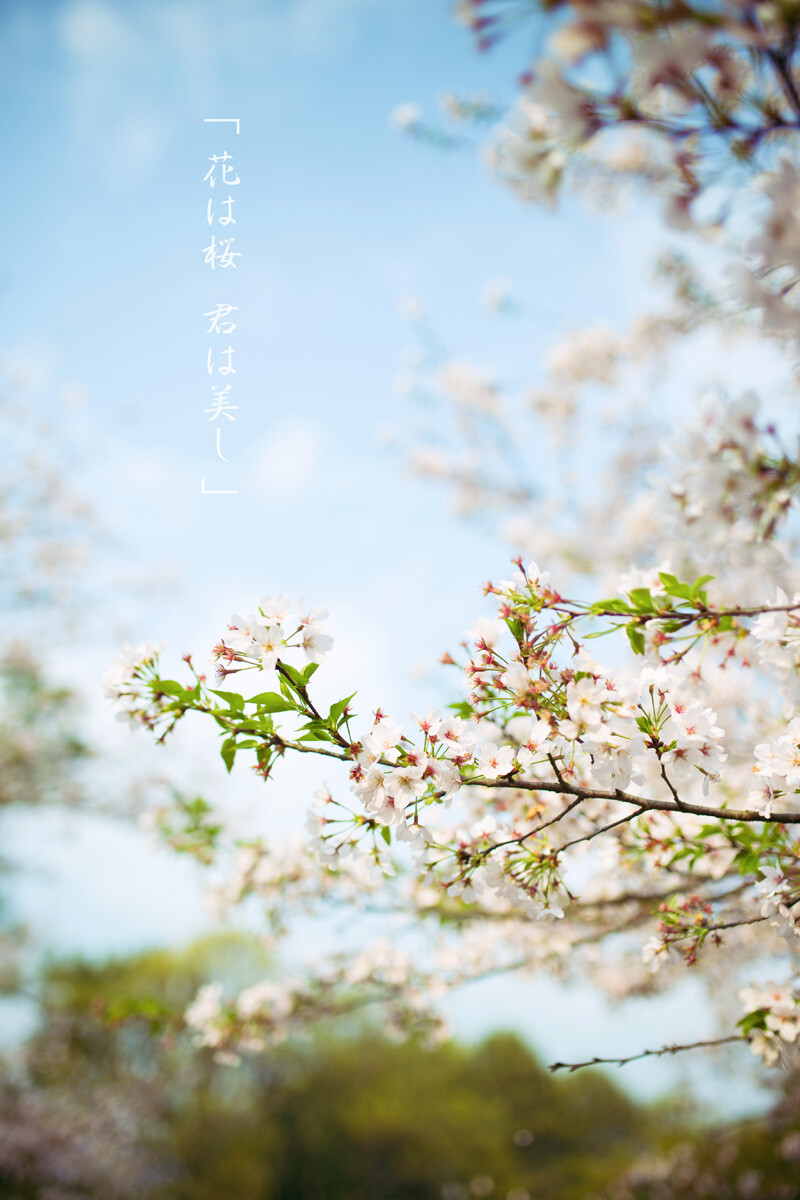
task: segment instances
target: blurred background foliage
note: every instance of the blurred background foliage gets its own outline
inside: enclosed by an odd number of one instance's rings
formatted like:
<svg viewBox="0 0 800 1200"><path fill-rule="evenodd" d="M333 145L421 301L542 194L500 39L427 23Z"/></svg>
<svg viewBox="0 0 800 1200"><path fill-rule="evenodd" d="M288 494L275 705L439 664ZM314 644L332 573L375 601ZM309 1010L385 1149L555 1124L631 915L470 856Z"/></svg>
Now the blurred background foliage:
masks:
<svg viewBox="0 0 800 1200"><path fill-rule="evenodd" d="M243 1063L238 1070L217 1064L159 1016L186 1005L204 978L254 978L267 967L263 954L247 938L218 936L178 953L160 951L101 966L83 964L51 966L42 988L42 1024L21 1057L4 1072L0 1146L0 1196L142 1196L164 1198L323 1198L380 1197L407 1200L478 1195L578 1197L589 1194L653 1144L655 1113L637 1107L602 1074L552 1078L517 1037L497 1034L472 1049L451 1042L432 1048L386 1040L378 1025L322 1031L312 1039ZM144 1002L148 1018L123 1015Z"/></svg>
<svg viewBox="0 0 800 1200"><path fill-rule="evenodd" d="M89 754L88 745L79 732L76 718L77 698L70 690L47 679L42 665L34 655L32 647L21 642L9 644L0 658L0 805L55 803L61 805L77 803L81 797L79 766Z"/></svg>
<svg viewBox="0 0 800 1200"><path fill-rule="evenodd" d="M686 1102L639 1107L601 1072L552 1077L517 1036L497 1033L475 1047L449 1042L432 1048L387 1040L378 1022L329 1028L231 1068L214 1062L209 1050L197 1050L168 1015L184 1006L208 977L240 984L269 973L269 960L259 945L243 935L214 935L178 952L156 951L103 965L80 963L50 965L41 983L41 1025L25 1047L4 1061L0 1086L0 1196L41 1200L144 1197L154 1200L356 1200L467 1200L472 1197L645 1200L676 1196L797 1197L800 1156L799 1081L790 1077L772 1112L764 1119L711 1129Z"/></svg>

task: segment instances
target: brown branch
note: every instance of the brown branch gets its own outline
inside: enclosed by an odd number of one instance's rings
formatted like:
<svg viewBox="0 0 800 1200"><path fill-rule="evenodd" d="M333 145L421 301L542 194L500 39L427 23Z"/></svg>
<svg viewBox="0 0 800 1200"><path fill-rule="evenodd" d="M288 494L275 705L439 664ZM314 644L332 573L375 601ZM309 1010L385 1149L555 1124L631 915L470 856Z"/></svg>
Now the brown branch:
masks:
<svg viewBox="0 0 800 1200"><path fill-rule="evenodd" d="M679 808L683 809L683 803L678 794L672 782L667 775L665 767L659 753L659 759L660 773L664 781L667 785L671 793L676 804Z"/></svg>
<svg viewBox="0 0 800 1200"><path fill-rule="evenodd" d="M505 841L493 844L490 849L492 852L497 849L513 844L522 845L528 838L532 837L561 820L578 805L582 802L582 798L578 797L570 802L561 812L522 835L510 838Z"/></svg>
<svg viewBox="0 0 800 1200"><path fill-rule="evenodd" d="M693 1043L668 1045L659 1049L647 1050L626 1057L616 1058L605 1058L595 1057L586 1061L574 1063L565 1063L559 1062L549 1065L549 1071L567 1070L571 1073L582 1068L600 1065L613 1065L622 1066L634 1061L651 1056L657 1057L674 1054L693 1049L718 1046L735 1042L747 1041L745 1035L731 1035L719 1039L699 1041Z"/></svg>
<svg viewBox="0 0 800 1200"><path fill-rule="evenodd" d="M683 802L681 808L672 803L634 795L618 789L614 791L584 787L566 782L516 780L509 777L491 780L483 777L462 777L462 785L490 788L501 788L572 795L584 800L596 799L615 800L649 810L691 814L709 817L725 821L762 822L781 824L800 824L800 812L778 812L769 815L752 810L720 809Z"/></svg>
<svg viewBox="0 0 800 1200"><path fill-rule="evenodd" d="M690 624L702 619L715 621L725 617L754 617L763 614L780 612L790 613L800 609L800 602L783 605L769 605L746 608L712 609L707 607L691 612L667 609L651 612L635 610L624 612L612 609L600 609L567 607L572 603L568 601L561 604L549 605L554 612L564 612L573 619L588 617L612 617L617 618L636 617L643 625L655 620L667 620Z"/></svg>
<svg viewBox="0 0 800 1200"><path fill-rule="evenodd" d="M624 904L636 901L643 903L655 903L680 894L690 893L713 904L721 904L742 893L749 890L752 885L749 881L744 880L722 893L703 894L702 888L715 882L704 876L688 873L679 877L679 881L668 888L657 892L644 893L626 892L618 896L595 900L583 901L584 907L599 908Z"/></svg>
<svg viewBox="0 0 800 1200"><path fill-rule="evenodd" d="M796 116L800 116L800 97L786 55L771 47L766 53L772 63L780 80L783 89Z"/></svg>
<svg viewBox="0 0 800 1200"><path fill-rule="evenodd" d="M695 938L702 934L706 934L715 932L763 922L769 919L765 916L756 916L758 917L744 918L740 919L708 926L700 925L689 931L669 939L670 943Z"/></svg>
<svg viewBox="0 0 800 1200"><path fill-rule="evenodd" d="M574 839L557 848L558 855L568 848L578 844L590 841L594 838L620 825L628 823L646 811L642 806L637 811L626 815L613 822L605 826L599 827L590 833Z"/></svg>
<svg viewBox="0 0 800 1200"><path fill-rule="evenodd" d="M489 788L502 788L535 792L546 792L574 796L577 804L570 804L563 813L539 828L555 823L581 801L593 799L613 800L632 805L643 810L663 811L677 814L684 813L708 817L724 821L739 821L751 823L800 824L800 812L774 812L769 815L752 810L721 809L680 801L676 804L647 797L638 797L619 789L611 790L588 788L566 781L555 763L553 765L558 781L531 781L507 776L496 779L481 777L461 777L461 785ZM276 734L265 735L263 730L246 728L216 712L218 718L226 723L231 732L260 737L264 742L285 749L335 758L341 761L350 761L349 744L345 753L321 747L318 743L306 744L285 739ZM192 705L193 711L212 712L210 706ZM379 759L381 765L392 766ZM533 830L526 838L539 830Z"/></svg>
<svg viewBox="0 0 800 1200"><path fill-rule="evenodd" d="M291 678L279 659L276 664L276 670L296 691L305 705L311 717L324 726L326 722L309 697L306 686L296 684ZM337 743L342 747L349 748L349 742L341 736L338 730L331 730L332 735Z"/></svg>
<svg viewBox="0 0 800 1200"><path fill-rule="evenodd" d="M340 753L335 750L325 748L317 744L306 744L287 740L275 734L264 738L264 742L286 749L292 750L302 753L308 753L335 758L340 761L351 761L351 755Z"/></svg>

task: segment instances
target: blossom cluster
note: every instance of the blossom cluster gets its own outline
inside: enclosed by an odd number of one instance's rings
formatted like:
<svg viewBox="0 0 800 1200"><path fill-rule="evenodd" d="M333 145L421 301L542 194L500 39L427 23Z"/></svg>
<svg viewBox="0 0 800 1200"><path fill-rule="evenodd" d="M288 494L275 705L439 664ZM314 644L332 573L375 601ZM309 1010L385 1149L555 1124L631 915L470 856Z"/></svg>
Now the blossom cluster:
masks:
<svg viewBox="0 0 800 1200"><path fill-rule="evenodd" d="M244 668L241 664L256 665L262 670L274 670L279 657L289 649L301 649L308 663L318 663L332 647L333 639L323 626L328 611L318 607L306 612L302 599L294 612L288 596L282 595L275 599L268 596L261 600L257 613L243 618L236 613L231 617L227 632L213 650L217 661L216 678L221 683L228 675Z"/></svg>
<svg viewBox="0 0 800 1200"><path fill-rule="evenodd" d="M567 175L574 178L592 167L619 178L636 177L665 194L667 221L680 228L693 224L693 203L716 183L718 172L740 170L763 155L768 144L791 145L800 126L800 97L793 71L796 42L796 15L790 6L739 3L660 5L633 0L587 4L582 0L566 0L558 5L528 5L529 16L542 22L550 11L558 14L551 27L546 53L525 70L516 111L491 153L498 170L525 198L553 204ZM483 50L519 26L526 13L506 0L467 0L458 7L461 20L473 29ZM624 75L616 68L620 60L629 63Z"/></svg>
<svg viewBox="0 0 800 1200"><path fill-rule="evenodd" d="M269 638L286 606L263 601L256 618L234 619L214 655L225 657L227 671L271 669L280 689L250 697L207 688L201 675L192 688L159 677L157 659L149 652L127 653L109 688L127 714L154 728L153 703L171 726L191 709L213 717L223 732L223 757L230 768L238 750L253 750L265 778L276 758L292 751L318 753L340 760L355 803L322 789L309 820L310 850L272 851L262 841L240 847L230 881L216 891L219 904L228 909L254 894L267 905L275 932L284 929L288 900L308 907L327 898L377 896L397 876L394 902L446 922L511 920L521 927L544 918L567 919L576 927L572 949L655 920L656 937L631 943L648 975L678 948L690 966L707 947L722 948L721 930L751 929L762 919L779 934L796 931L791 911L797 845L791 837L800 785L788 760L796 751L794 722L773 743L742 750L703 698L704 671L698 654L749 669L742 645L769 643L771 605L736 614L712 606L705 576L689 585L663 570L651 587L632 586L626 594L588 604L565 599L538 566L518 560L512 579L485 586L495 612L478 619L459 665L465 696L447 711L431 708L405 729L380 708L362 733L354 729L350 696L323 711L309 695L315 661L301 673L280 655L301 648L305 629L318 630L319 614L299 616L295 635ZM279 996L272 986L224 1005L217 992L203 992L186 1017L202 1042L224 1053L252 1049L343 1002L355 979L353 963L310 988L305 982ZM409 959L397 979L370 975L370 995L418 1016L419 975ZM621 632L641 666L612 674L588 653L585 636ZM751 811L728 805L749 758L749 771L769 775L770 797L751 791ZM766 852L778 866L771 890L762 864ZM535 939L528 950L528 963L549 961ZM743 905L730 881L741 877L750 897ZM655 872L665 889L655 898L646 889ZM753 856L753 831L761 823L761 854ZM593 962L600 978L612 964L604 955ZM453 983L470 975L462 969L450 972Z"/></svg>
<svg viewBox="0 0 800 1200"><path fill-rule="evenodd" d="M385 1033L403 1038L412 1032L433 1042L443 1035L445 1027L441 1018L433 1011L421 987L413 984L413 967L407 954L385 938L367 948L350 961L330 960L302 979L260 980L231 997L225 997L223 984L217 981L203 984L183 1015L186 1027L192 1032L195 1046L211 1048L218 1063L237 1065L242 1054L252 1054L283 1041L296 1029L301 1029L311 1021L344 1015L368 1003L383 1002L386 1014Z"/></svg>
<svg viewBox="0 0 800 1200"><path fill-rule="evenodd" d="M134 724L138 722L147 725L158 716L157 702L154 710L150 700L144 702L141 684L149 678L153 678L152 672L157 660L159 650L151 643L144 643L135 649L126 643L120 655L109 666L102 676L102 685L105 697L117 704L116 719Z"/></svg>
<svg viewBox="0 0 800 1200"><path fill-rule="evenodd" d="M750 1043L753 1053L758 1055L770 1066L778 1061L782 1052L781 1043L795 1044L800 1033L800 1007L795 986L791 983L779 985L769 982L759 987L753 986L742 989L738 995L746 1014L743 1022L750 1037Z"/></svg>

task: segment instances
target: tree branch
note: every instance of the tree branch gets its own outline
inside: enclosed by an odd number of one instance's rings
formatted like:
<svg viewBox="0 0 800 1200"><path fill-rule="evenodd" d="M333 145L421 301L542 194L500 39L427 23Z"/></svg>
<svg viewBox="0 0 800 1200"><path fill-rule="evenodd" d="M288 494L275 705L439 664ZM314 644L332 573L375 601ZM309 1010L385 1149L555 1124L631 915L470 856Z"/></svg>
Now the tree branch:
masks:
<svg viewBox="0 0 800 1200"><path fill-rule="evenodd" d="M686 813L714 818L725 821L762 822L781 824L800 824L800 812L774 812L769 815L752 810L722 809L682 802L680 807L672 803L634 795L620 790L609 790L588 788L566 782L517 780L507 777L492 780L481 777L462 777L462 785L492 788L501 788L572 795L584 800L596 799L615 800L648 810L663 811L679 814Z"/></svg>
<svg viewBox="0 0 800 1200"><path fill-rule="evenodd" d="M548 1066L550 1073L565 1069L571 1073L585 1067L600 1065L613 1065L622 1066L634 1061L652 1056L658 1057L666 1055L673 1055L677 1053L698 1048L713 1047L736 1042L747 1041L745 1035L732 1035L718 1039L699 1041L693 1043L668 1045L658 1049L646 1050L626 1057L616 1058L606 1058L596 1057L582 1062L572 1063L557 1062Z"/></svg>

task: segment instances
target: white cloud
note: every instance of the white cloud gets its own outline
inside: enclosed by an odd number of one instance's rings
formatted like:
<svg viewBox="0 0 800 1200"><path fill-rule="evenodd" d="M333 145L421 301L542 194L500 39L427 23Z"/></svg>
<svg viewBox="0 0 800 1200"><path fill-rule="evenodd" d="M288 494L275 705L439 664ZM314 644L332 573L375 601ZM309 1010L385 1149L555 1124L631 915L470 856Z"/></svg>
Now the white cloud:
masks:
<svg viewBox="0 0 800 1200"><path fill-rule="evenodd" d="M311 487L322 463L324 440L324 429L320 423L310 418L295 418L282 424L260 441L255 450L252 471L252 489L254 493L274 497L295 498Z"/></svg>
<svg viewBox="0 0 800 1200"><path fill-rule="evenodd" d="M129 37L131 30L126 18L115 8L98 0L78 0L62 10L59 24L63 44L70 53L83 60L106 59L110 56L130 49Z"/></svg>

